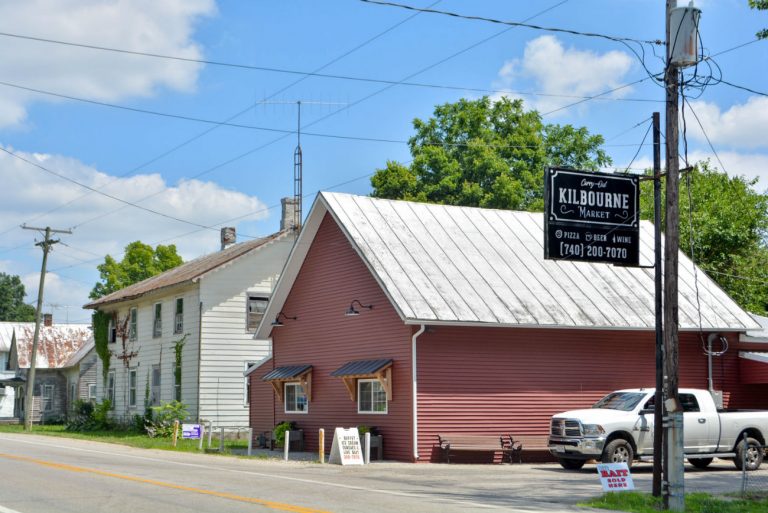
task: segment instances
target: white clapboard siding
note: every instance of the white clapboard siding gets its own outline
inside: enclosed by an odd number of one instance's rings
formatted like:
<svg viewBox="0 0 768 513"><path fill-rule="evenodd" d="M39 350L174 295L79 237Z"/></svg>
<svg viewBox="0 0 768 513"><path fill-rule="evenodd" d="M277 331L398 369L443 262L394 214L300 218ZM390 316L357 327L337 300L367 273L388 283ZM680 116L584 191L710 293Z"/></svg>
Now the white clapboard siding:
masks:
<svg viewBox="0 0 768 513"><path fill-rule="evenodd" d="M202 343L200 354L200 416L218 426L249 426L248 409L245 399L245 379L243 375L247 363L259 361L268 354L269 348L266 342L254 340L253 333L247 331L247 295L251 292L269 298L291 248L292 240L287 239L274 242L240 258L205 275L199 280L202 305L201 323Z"/></svg>
<svg viewBox="0 0 768 513"><path fill-rule="evenodd" d="M175 399L174 381L175 353L175 342L187 335L182 352L182 402L186 404L190 419L198 418L198 391L197 382L199 343L199 294L196 285L190 284L164 293L140 298L133 302L120 304L117 311L120 320L125 319L133 305L138 308L138 330L136 342L126 341L126 352L138 352L127 368L118 357L123 351L122 342L118 336L118 342L109 345L113 353L110 362L110 369L115 371L115 394L114 415L119 419L129 420L132 415L143 415L145 408L145 395L147 383L151 384L151 373L153 365L160 365L161 375L160 402L168 402ZM184 298L183 330L181 334L174 334L175 302L178 297ZM154 304L162 303L162 336L153 338ZM137 369L136 406L130 407L129 402L129 369ZM102 372L102 363L100 358L97 363L97 398L100 402L107 394Z"/></svg>

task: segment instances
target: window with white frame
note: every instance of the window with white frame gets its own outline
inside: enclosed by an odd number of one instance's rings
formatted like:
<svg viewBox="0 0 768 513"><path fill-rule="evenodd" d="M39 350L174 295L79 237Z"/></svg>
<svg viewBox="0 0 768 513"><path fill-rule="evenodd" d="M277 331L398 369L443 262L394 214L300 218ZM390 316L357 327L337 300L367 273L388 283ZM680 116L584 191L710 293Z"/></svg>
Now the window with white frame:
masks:
<svg viewBox="0 0 768 513"><path fill-rule="evenodd" d="M250 376L245 376L244 379L244 403L243 401L244 406L248 406L250 403ZM246 371L252 366L256 364L256 362L244 362L244 371Z"/></svg>
<svg viewBox="0 0 768 513"><path fill-rule="evenodd" d="M133 341L137 340L137 332L138 316L136 307L131 307L129 315L130 316L129 323L129 340Z"/></svg>
<svg viewBox="0 0 768 513"><path fill-rule="evenodd" d="M162 336L162 303L157 303L154 305L153 328L153 338L158 338Z"/></svg>
<svg viewBox="0 0 768 513"><path fill-rule="evenodd" d="M137 397L137 370L132 368L129 372L129 407L136 407Z"/></svg>
<svg viewBox="0 0 768 513"><path fill-rule="evenodd" d="M42 412L49 412L53 410L53 405L54 385L42 385Z"/></svg>
<svg viewBox="0 0 768 513"><path fill-rule="evenodd" d="M174 334L181 334L183 331L184 304L184 298L176 298L175 303L174 328Z"/></svg>
<svg viewBox="0 0 768 513"><path fill-rule="evenodd" d="M308 413L308 406L306 394L300 383L296 382L297 383L284 383L284 391L285 413Z"/></svg>
<svg viewBox="0 0 768 513"><path fill-rule="evenodd" d="M91 401L95 401L96 399L96 384L94 383L89 383L88 386L88 400Z"/></svg>
<svg viewBox="0 0 768 513"><path fill-rule="evenodd" d="M109 371L107 378L106 389L106 399L111 402L111 407L114 408L115 386L115 371Z"/></svg>
<svg viewBox="0 0 768 513"><path fill-rule="evenodd" d="M262 295L248 294L247 313L247 330L250 332L254 332L258 326L265 313L268 304L269 298Z"/></svg>
<svg viewBox="0 0 768 513"><path fill-rule="evenodd" d="M386 414L388 410L386 391L379 380L375 379L359 379L357 384L358 388L357 399L358 397L358 413Z"/></svg>

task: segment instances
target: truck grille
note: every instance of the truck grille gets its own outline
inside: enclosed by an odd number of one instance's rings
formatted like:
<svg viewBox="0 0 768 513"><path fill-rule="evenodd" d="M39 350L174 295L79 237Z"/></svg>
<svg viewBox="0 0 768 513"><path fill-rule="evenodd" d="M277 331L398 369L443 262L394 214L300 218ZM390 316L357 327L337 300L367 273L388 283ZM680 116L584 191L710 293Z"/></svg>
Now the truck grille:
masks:
<svg viewBox="0 0 768 513"><path fill-rule="evenodd" d="M551 426L551 433L553 436L570 437L582 437L581 425L578 420L564 419L552 419Z"/></svg>

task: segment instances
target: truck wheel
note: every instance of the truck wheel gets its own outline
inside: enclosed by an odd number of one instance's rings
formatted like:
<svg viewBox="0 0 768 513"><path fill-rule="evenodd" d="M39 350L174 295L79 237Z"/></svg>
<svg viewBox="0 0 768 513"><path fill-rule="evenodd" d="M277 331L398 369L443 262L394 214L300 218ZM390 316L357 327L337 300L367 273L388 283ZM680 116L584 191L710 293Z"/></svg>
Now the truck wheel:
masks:
<svg viewBox="0 0 768 513"><path fill-rule="evenodd" d="M714 458L695 458L693 459L688 459L688 462L693 466L699 469L704 469L708 467L712 462Z"/></svg>
<svg viewBox="0 0 768 513"><path fill-rule="evenodd" d="M734 459L734 463L737 469L742 470L744 469L744 463L746 463L746 470L751 471L759 468L763 460L763 449L761 444L754 438L747 438L746 441L742 440L737 446L736 451L736 458Z"/></svg>
<svg viewBox="0 0 768 513"><path fill-rule="evenodd" d="M634 459L634 453L630 443L623 439L614 439L606 446L602 455L601 463L615 463L626 462L628 467L631 467Z"/></svg>
<svg viewBox="0 0 768 513"><path fill-rule="evenodd" d="M573 459L563 458L559 458L559 462L562 467L567 470L577 470L582 468L586 462L585 460Z"/></svg>

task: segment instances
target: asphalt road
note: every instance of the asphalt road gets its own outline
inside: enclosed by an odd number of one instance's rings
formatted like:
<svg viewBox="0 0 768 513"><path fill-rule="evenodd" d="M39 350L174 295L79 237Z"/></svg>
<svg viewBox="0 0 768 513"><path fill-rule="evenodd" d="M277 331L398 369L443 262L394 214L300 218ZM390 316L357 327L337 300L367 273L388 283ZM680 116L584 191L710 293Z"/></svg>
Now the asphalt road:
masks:
<svg viewBox="0 0 768 513"><path fill-rule="evenodd" d="M335 513L388 512L450 513L484 511L555 512L586 511L575 506L577 502L602 493L593 464L578 472L563 471L557 464L523 465L448 465L377 463L364 467L343 467L310 463L238 458L139 449L77 440L29 435L1 434L0 439L0 513L81 513L259 512L288 511L300 513L331 512ZM740 475L729 462L718 462L711 471L686 470L686 486L688 490L723 492L739 490ZM637 488L650 491L651 473L649 464L632 469Z"/></svg>

